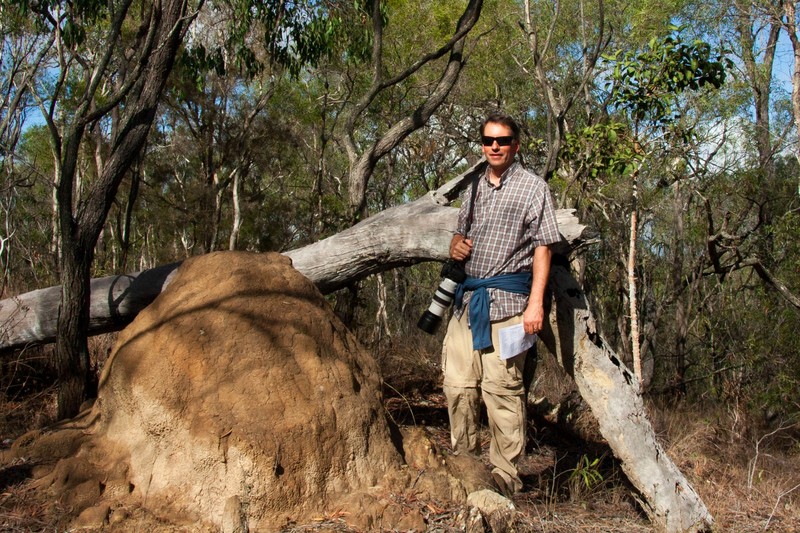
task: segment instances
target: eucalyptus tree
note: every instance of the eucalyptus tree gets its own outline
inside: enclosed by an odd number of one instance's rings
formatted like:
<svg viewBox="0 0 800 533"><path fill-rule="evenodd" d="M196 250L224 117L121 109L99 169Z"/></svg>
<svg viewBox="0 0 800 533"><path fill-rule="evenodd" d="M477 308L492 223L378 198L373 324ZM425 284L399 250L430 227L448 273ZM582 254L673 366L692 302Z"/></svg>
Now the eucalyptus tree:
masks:
<svg viewBox="0 0 800 533"><path fill-rule="evenodd" d="M43 58L35 75L26 80L26 89L38 103L42 118L48 129L55 168L54 182L58 216L59 240L58 260L62 289L55 363L59 380L57 417L62 418L75 414L90 390L92 378L86 338L89 315L89 283L95 245L116 192L147 136L162 91L187 26L193 17L186 0L158 0L135 6L131 0L113 2L33 2L4 0L1 7L6 15L33 18L32 33L41 37L35 56ZM93 150L91 165L81 164L87 149Z"/></svg>
<svg viewBox="0 0 800 533"><path fill-rule="evenodd" d="M680 115L674 103L684 92L700 90L707 85L717 89L724 83L730 62L725 60L721 53L714 57L710 45L699 40L689 43L684 42L679 35L671 35L660 40L652 38L644 51L624 54L614 58L616 65L611 75L611 102L619 109L625 110L631 121L632 131L629 140L629 153L610 163L620 165L623 176L629 175L631 180L630 240L627 267L630 320L631 348L634 370L641 384L642 377L635 270L638 226L638 193L640 171L658 144L679 145L690 137L692 131L685 131L676 123ZM687 331L682 332L675 353L681 375L684 369L682 344ZM679 321L685 325L685 313L679 313ZM680 257L676 256L676 264L681 264Z"/></svg>
<svg viewBox="0 0 800 533"><path fill-rule="evenodd" d="M23 165L17 168L16 163L19 158L17 148L23 134L26 117L35 105L26 86L42 62L47 48L42 42L47 38L30 33L30 21L10 13L5 15L0 30L1 41L0 46L0 211L2 215L0 238L0 293L5 295L12 281L10 275L14 258L20 220L17 207L17 198L21 190L31 186L31 170Z"/></svg>
<svg viewBox="0 0 800 533"><path fill-rule="evenodd" d="M339 215L322 213L323 200L336 210L341 201L347 207L347 217L337 229L353 224L381 205L380 197L371 196L371 191L382 191L382 197L404 198L404 193L371 182L378 166L392 165L398 159L391 155L409 136L425 127L445 101L457 82L467 60L467 39L482 13L483 0L424 4L382 1L354 2L367 26L351 24L342 29L363 36L361 40L350 38L356 45L337 55L332 55L312 70L308 88L319 96L321 124L314 125L314 151L322 156L315 172L314 190L317 197L315 232L324 231L325 218L335 222ZM358 300L358 282L354 282L346 293L338 294L337 313L351 326ZM346 156L345 169L341 171L341 155Z"/></svg>
<svg viewBox="0 0 800 533"><path fill-rule="evenodd" d="M800 163L800 32L798 28L798 20L797 7L796 3L791 0L782 0L781 3L783 10L782 16L780 18L783 27L791 43L793 60L792 71L792 86L791 101L797 140L797 144L794 153ZM800 177L798 180L798 195L800 195Z"/></svg>
<svg viewBox="0 0 800 533"><path fill-rule="evenodd" d="M584 112L588 116L592 115L593 99L591 92L594 80L598 74L596 68L601 55L611 40L611 32L606 23L604 0L597 0L596 4L564 2L534 2L524 0L521 26L529 51L529 56L522 66L535 79L547 110L546 147L547 154L542 170L543 176L548 180L557 169L559 156L574 125L568 122L567 115L575 104L582 100ZM556 85L554 71L559 71L569 78L569 82ZM583 53L575 54L569 53L569 48L579 44ZM566 8L567 13L562 13L562 8Z"/></svg>
<svg viewBox="0 0 800 533"><path fill-rule="evenodd" d="M719 206L710 201L707 209L708 229L708 259L721 282L731 272L742 269L752 269L765 284L782 296L787 303L800 310L800 297L797 290L788 286L772 272L781 265L775 258L782 256L782 250L776 248L774 241L775 230L792 214L794 207L785 203L778 191L784 190L783 182L785 177L776 175L776 164L781 160L780 154L797 141L787 142L792 120L797 125L798 115L794 108L800 89L797 76L796 15L790 2L777 1L743 2L733 0L714 4L723 21L721 27L741 68L740 80L749 90L752 104L743 110L742 117L746 126L744 134L753 139L752 143L757 157L738 173L740 187L736 194L743 196L748 200L735 211L720 212ZM781 90L775 90L775 63L778 56L778 41L782 31L786 31L792 44L794 64L792 79L792 94L788 102L782 99ZM791 109L792 113L783 113L780 109ZM743 143L742 148L747 149L749 143ZM797 148L791 151L797 157Z"/></svg>
<svg viewBox="0 0 800 533"><path fill-rule="evenodd" d="M48 129L55 168L53 177L58 214L58 259L62 290L55 361L59 378L58 418L75 415L83 399L91 394L92 377L86 340L89 311L89 282L96 244L118 190L145 143L161 97L190 24L204 6L204 0L145 0L137 3L132 0L61 2L29 2L25 0L3 0L0 6L5 16L34 19L33 34L40 36L35 56L43 58L36 76L27 78L26 88L38 104L42 119ZM233 15L225 21L231 29L227 45L234 59L253 71L263 62L275 62L294 72L327 51L328 24L318 3L253 2L232 0L228 4ZM198 48L196 55L206 67L219 67L218 54ZM263 32L260 41L252 39L249 30L254 21ZM267 57L258 58L253 50L254 42L267 51Z"/></svg>
<svg viewBox="0 0 800 533"><path fill-rule="evenodd" d="M16 293L47 284L58 282L57 259L53 254L58 234L54 232L53 221L54 215L52 202L53 192L54 163L47 130L43 125L26 126L13 153L9 158L6 169L7 187L4 191L7 206L11 208L7 214L6 226L9 230L8 253L5 257L9 271L9 290Z"/></svg>
<svg viewBox="0 0 800 533"><path fill-rule="evenodd" d="M284 249L292 240L277 234L289 232L292 199L296 196L292 192L304 173L296 171L296 160L303 158L306 133L291 126L297 120L291 116L288 103L302 95L306 86L315 83L306 72L325 56L347 52L360 46L360 7L345 2L284 4L275 2L253 6L248 2L218 2L199 15L195 31L190 35L191 49L181 56L167 92L159 131L154 135L159 157L170 159L171 165L150 157L150 184L164 189L182 223L172 229L183 232L180 239L186 254L210 252L219 248ZM280 190L286 205L280 209L270 201L271 190ZM273 234L249 238L247 229L260 227ZM293 111L312 108L317 104L308 98L302 106L292 107ZM275 214L280 224L265 224L271 211L282 211ZM261 202L260 210L245 213L252 202ZM248 42L256 45L243 48Z"/></svg>
<svg viewBox="0 0 800 533"><path fill-rule="evenodd" d="M362 65L355 67L367 75L364 85L360 86L345 80L345 86L348 96L339 119L341 125L336 134L337 141L346 151L350 164L348 179L349 202L353 223L367 214L367 187L379 160L395 148L410 134L424 126L435 112L444 102L457 81L466 60L466 39L480 17L483 4L483 0L469 0L449 37L432 50L424 49L398 65L388 62L384 55L387 21L391 20L386 5L376 0L366 4L371 22L372 49L367 69ZM366 120L371 108L379 103L391 89L401 88L410 81L424 68L430 65L437 65L436 60L448 56L441 66L438 80L428 88L417 92L421 93L404 113L370 132L361 131L371 126ZM357 71L350 70L348 74L354 82L359 76Z"/></svg>
<svg viewBox="0 0 800 533"><path fill-rule="evenodd" d="M728 6L732 24L734 49L740 60L744 71L744 77L752 92L754 112L754 129L756 144L758 151L758 161L768 181L774 174L774 132L771 126L772 81L779 34L781 30L781 21L770 12L770 2L745 2L738 0L732 0Z"/></svg>
<svg viewBox="0 0 800 533"><path fill-rule="evenodd" d="M516 24L520 43L514 53L519 67L531 77L539 103L531 102L528 116L540 117L531 128L537 135L536 167L551 183L562 205L578 206L587 217L600 217L592 222L604 230L604 246L613 248L611 266L620 263L621 270L626 267L625 231L619 216L608 218L608 211L617 209L627 201L623 197L602 194L600 186L614 184L615 190L622 192L628 177L615 175L627 165L619 164L621 158L631 158L633 144L624 141L631 138L632 125L625 119L616 118L604 83L612 75L613 63L603 56L640 49L652 37L668 31L669 20L679 15L683 2L669 2L656 5L646 2L616 2L612 0L542 2L526 0L517 15ZM624 317L629 314L621 305L624 286L633 287L620 275L611 275L593 292L599 296L609 283L618 285L611 302L617 301L609 320L618 332L618 348L628 361L633 351L628 340L629 332ZM585 267L585 257L575 259L575 266L582 271ZM606 305L600 305L601 316Z"/></svg>
<svg viewBox="0 0 800 533"><path fill-rule="evenodd" d="M771 309L778 294L795 309L798 301L790 281L797 276L786 276L781 263L794 261L773 243L793 222L791 195L786 196L785 174L775 172L787 125L787 114L779 112L783 105L776 106L772 74L776 21L747 6L722 3L707 7L708 12L719 14L718 8L725 7L724 16L715 20L715 33L734 49L727 67L730 84L718 98L691 98L681 102L677 126L690 135L670 144L663 166L642 183L654 192L646 212L644 243L639 249L649 268L638 269L647 291L644 308L653 321L644 346L661 346L661 369L665 371L666 389L685 391L687 383L696 382L700 388L721 378L732 380L742 369L720 361L741 358L728 355L746 353L755 344L733 334L712 314L731 316L726 294L732 290L748 301L744 308L758 301ZM764 298L762 286L748 284L757 276L774 295ZM713 340L712 356L702 340L707 336ZM706 21L699 17L693 31L700 31ZM754 371L760 364L747 365Z"/></svg>
<svg viewBox="0 0 800 533"><path fill-rule="evenodd" d="M233 216L229 230L224 232L228 235L227 247L235 249L241 227L241 204L238 197L243 183L253 169L255 143L261 141L260 150L268 149L270 143L263 141L280 135L280 129L277 125L272 132L263 129L264 121L258 121L273 91L269 78L263 85L256 82L244 87L239 78L231 74L223 77L209 72L201 84L176 75L176 88L168 92L167 105L162 118L166 126L161 133L167 143L160 151L162 157L167 155L166 146L173 147L169 156L177 168L188 167L184 173L188 179L180 185L184 194L181 200L181 211L187 214L192 223L185 225L194 229L192 239L195 253L205 253L216 250L220 244L220 235L225 197L229 195ZM197 192L187 191L188 187L196 187Z"/></svg>

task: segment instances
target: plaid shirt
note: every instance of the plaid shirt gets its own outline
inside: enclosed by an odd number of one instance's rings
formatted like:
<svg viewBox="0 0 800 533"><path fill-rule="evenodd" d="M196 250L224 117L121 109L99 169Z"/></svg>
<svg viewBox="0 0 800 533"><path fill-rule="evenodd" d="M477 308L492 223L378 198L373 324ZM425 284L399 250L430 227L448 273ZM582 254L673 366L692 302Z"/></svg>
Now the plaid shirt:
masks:
<svg viewBox="0 0 800 533"><path fill-rule="evenodd" d="M471 254L465 265L466 274L472 277L485 278L501 274L524 272L531 272L534 249L539 246L551 244L562 241L558 230L552 197L547 183L541 178L523 168L518 162L514 162L502 175L500 184L497 188L490 184L488 167L484 178L478 181L473 220L468 234L466 230L472 192L470 187L466 189L459 215L457 232L474 242ZM490 305L490 320L497 321L522 313L525 309L529 295L512 293L498 289L489 289ZM464 297L464 307L453 310L458 318L468 306L471 293L467 292Z"/></svg>

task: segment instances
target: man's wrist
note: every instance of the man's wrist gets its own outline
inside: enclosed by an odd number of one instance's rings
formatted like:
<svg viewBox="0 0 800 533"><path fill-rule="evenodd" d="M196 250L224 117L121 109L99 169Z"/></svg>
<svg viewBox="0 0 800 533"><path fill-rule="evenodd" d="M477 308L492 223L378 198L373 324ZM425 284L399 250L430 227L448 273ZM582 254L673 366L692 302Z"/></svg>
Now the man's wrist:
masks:
<svg viewBox="0 0 800 533"><path fill-rule="evenodd" d="M537 301L529 300L528 305L527 303L527 308L534 309L539 308L543 308L543 301Z"/></svg>

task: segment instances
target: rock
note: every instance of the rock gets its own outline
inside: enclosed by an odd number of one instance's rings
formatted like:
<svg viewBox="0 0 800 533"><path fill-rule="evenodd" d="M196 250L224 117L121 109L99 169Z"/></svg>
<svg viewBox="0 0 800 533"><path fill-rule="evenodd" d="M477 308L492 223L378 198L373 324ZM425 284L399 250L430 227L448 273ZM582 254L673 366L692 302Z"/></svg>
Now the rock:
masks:
<svg viewBox="0 0 800 533"><path fill-rule="evenodd" d="M478 509L486 521L482 520L479 526L475 517L472 523L478 529L488 522L488 527L489 531L502 532L513 530L513 526L516 508L513 502L507 498L491 490L486 489L470 493L467 500L468 505Z"/></svg>
<svg viewBox="0 0 800 533"><path fill-rule="evenodd" d="M89 507L82 511L73 525L79 528L100 528L106 523L110 513L110 506L107 504L100 504L100 505Z"/></svg>
<svg viewBox="0 0 800 533"><path fill-rule="evenodd" d="M507 498L491 490L483 489L469 494L467 498L467 504L477 508L485 515L489 515L497 511L503 511L507 512L516 510L514 503Z"/></svg>
<svg viewBox="0 0 800 533"><path fill-rule="evenodd" d="M246 533L248 530L247 526L243 519L243 515L241 503L237 496L231 496L226 502L223 510L222 525L221 529L223 533Z"/></svg>
<svg viewBox="0 0 800 533"><path fill-rule="evenodd" d="M466 519L465 529L466 533L486 533L486 524L483 515L477 507L469 507L469 513Z"/></svg>
<svg viewBox="0 0 800 533"><path fill-rule="evenodd" d="M127 509L122 508L118 508L112 510L110 515L108 521L110 525L116 525L120 524L126 520L130 515Z"/></svg>

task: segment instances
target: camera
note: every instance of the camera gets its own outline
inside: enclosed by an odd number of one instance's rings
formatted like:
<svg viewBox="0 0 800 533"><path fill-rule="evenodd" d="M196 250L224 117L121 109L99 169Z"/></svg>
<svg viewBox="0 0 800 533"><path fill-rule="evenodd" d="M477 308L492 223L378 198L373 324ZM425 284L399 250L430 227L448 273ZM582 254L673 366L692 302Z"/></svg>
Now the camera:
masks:
<svg viewBox="0 0 800 533"><path fill-rule="evenodd" d="M449 260L444 263L442 268L441 275L443 279L435 292L430 306L422 315L419 320L417 326L428 334L434 334L445 312L452 303L457 286L466 279L466 275L463 263Z"/></svg>

